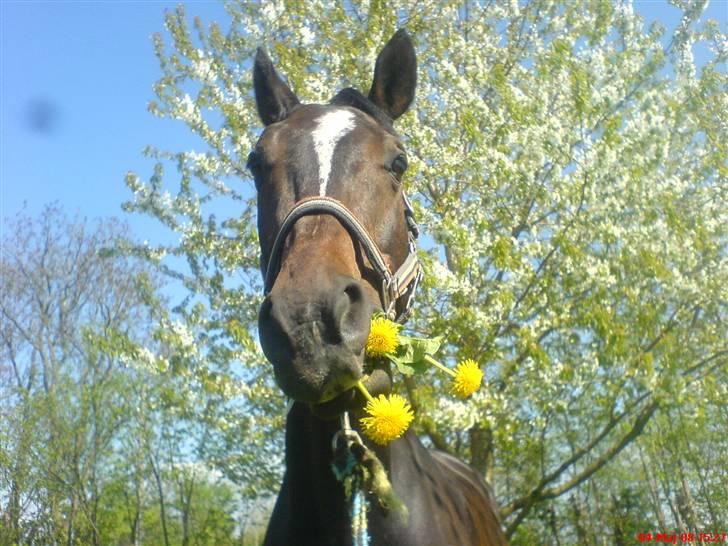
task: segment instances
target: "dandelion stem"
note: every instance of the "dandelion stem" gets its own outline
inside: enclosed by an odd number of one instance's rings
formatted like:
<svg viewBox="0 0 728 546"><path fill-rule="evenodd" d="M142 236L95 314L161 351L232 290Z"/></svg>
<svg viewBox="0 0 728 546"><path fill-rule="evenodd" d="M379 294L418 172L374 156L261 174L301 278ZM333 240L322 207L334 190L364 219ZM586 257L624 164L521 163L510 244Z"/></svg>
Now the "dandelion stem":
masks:
<svg viewBox="0 0 728 546"><path fill-rule="evenodd" d="M367 389L361 381L358 381L355 386L364 397L370 402L374 402L374 399Z"/></svg>
<svg viewBox="0 0 728 546"><path fill-rule="evenodd" d="M455 372L445 366L430 356L430 355L426 354L424 358L427 362L433 365L443 371L454 377L456 376Z"/></svg>

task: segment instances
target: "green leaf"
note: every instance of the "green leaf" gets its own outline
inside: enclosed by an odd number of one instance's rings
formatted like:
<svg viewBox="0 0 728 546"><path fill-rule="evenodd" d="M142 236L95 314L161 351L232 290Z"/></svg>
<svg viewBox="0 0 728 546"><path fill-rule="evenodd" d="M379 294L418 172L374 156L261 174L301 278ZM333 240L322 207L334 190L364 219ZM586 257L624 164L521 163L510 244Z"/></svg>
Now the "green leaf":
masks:
<svg viewBox="0 0 728 546"><path fill-rule="evenodd" d="M412 366L408 365L409 360L406 358L401 358L396 355L389 355L389 358L396 367L400 373L406 376L410 376L414 374L417 370Z"/></svg>
<svg viewBox="0 0 728 546"><path fill-rule="evenodd" d="M442 344L443 337L439 336L434 338L418 338L400 335L399 340L400 344L395 354L387 356L403 375L410 375L423 373L428 367L424 357L427 355L434 355Z"/></svg>

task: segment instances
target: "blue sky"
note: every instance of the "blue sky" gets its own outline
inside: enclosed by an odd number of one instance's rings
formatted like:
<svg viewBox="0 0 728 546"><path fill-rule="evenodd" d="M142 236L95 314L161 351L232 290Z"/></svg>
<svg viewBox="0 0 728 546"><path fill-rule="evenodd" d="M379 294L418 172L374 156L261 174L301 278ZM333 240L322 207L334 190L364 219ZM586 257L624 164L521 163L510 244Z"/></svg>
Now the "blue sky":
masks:
<svg viewBox="0 0 728 546"><path fill-rule="evenodd" d="M68 213L78 212L90 218L113 216L126 217L139 239L158 240L154 220L123 214L119 205L130 196L123 181L126 171L133 170L145 178L151 171L152 163L140 154L146 145L153 144L169 150L193 150L198 143L180 123L155 118L146 111L146 104L154 97L152 87L159 74L158 64L152 48L151 35L163 30L164 11L174 9L178 2L160 1L56 1L52 2L0 0L0 218L13 217L27 202L28 212L35 214L47 203L57 199ZM660 20L669 29L677 23L679 12L662 0L643 0L634 2L635 8L649 20ZM226 29L228 18L220 2L186 2L188 16L198 15L207 23L216 20ZM713 0L704 15L725 22L728 18L728 0Z"/></svg>
<svg viewBox="0 0 728 546"><path fill-rule="evenodd" d="M134 228L148 229L152 225L122 212L119 205L130 196L123 179L130 169L145 176L153 165L140 154L146 145L153 144L172 150L193 148L197 143L181 124L153 117L146 110L147 103L154 97L152 87L159 75L158 61L153 52L151 35L163 30L164 11L173 9L178 2L10 2L1 0L1 85L0 89L2 132L0 146L0 216L6 218L14 215L27 202L30 213L38 212L46 202L58 200L69 214L77 211L91 218L99 216L126 216ZM198 14L206 21L227 19L223 6L216 2L190 2L188 7L190 14Z"/></svg>

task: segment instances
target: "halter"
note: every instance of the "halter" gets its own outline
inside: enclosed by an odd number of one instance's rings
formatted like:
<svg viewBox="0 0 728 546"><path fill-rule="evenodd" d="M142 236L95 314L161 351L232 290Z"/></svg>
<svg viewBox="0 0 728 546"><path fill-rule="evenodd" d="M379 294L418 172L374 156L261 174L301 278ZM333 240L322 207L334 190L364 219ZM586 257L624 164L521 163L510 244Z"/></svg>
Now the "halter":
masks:
<svg viewBox="0 0 728 546"><path fill-rule="evenodd" d="M416 239L419 232L410 202L403 193L408 234L408 255L400 267L392 274L382 253L375 242L361 223L348 208L336 199L324 196L308 197L297 202L288 213L277 234L272 247L268 266L265 272L265 283L264 294L268 294L272 288L280 269L283 246L288 235L297 221L304 216L309 215L329 214L337 218L347 230L354 241L360 243L366 256L381 280L381 285L379 290L382 306L388 318L403 323L410 314L417 286L422 278L422 271L416 253ZM395 307L398 299L406 297L403 310L398 314Z"/></svg>

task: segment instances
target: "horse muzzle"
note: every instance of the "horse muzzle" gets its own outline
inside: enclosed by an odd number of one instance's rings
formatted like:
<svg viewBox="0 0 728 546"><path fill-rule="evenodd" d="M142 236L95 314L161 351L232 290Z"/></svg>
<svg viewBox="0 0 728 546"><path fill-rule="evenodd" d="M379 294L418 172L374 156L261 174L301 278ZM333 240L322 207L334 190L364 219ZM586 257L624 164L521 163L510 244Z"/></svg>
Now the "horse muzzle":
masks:
<svg viewBox="0 0 728 546"><path fill-rule="evenodd" d="M262 304L259 315L259 336L264 353L273 366L276 380L286 395L298 401L316 404L326 402L354 386L363 374L364 353L373 306L366 298L360 281L342 275L314 285L308 284L308 288L300 286L274 287Z"/></svg>

